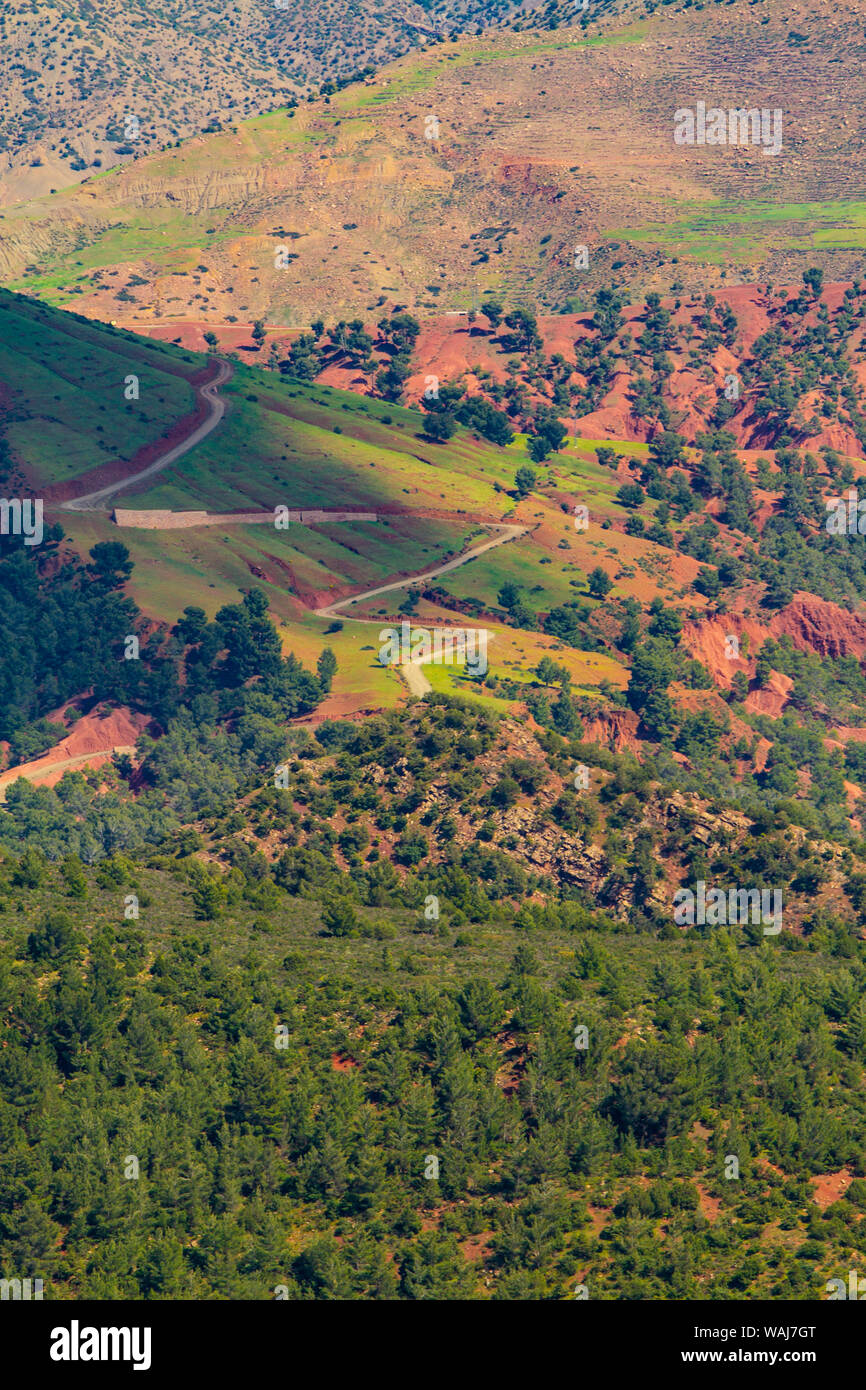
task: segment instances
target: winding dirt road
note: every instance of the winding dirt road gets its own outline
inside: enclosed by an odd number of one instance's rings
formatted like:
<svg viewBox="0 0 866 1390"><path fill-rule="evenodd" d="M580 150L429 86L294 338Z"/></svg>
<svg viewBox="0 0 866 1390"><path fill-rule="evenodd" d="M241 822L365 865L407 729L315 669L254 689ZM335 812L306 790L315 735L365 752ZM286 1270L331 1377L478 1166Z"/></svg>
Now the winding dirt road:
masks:
<svg viewBox="0 0 866 1390"><path fill-rule="evenodd" d="M230 363L220 360L216 376L198 388L196 393L208 408L208 416L186 438L163 453L145 468L126 478L60 503L63 509L77 511L99 511L107 500L136 483L156 474L191 450L217 427L225 415L226 403L219 395L219 388L231 378L234 369ZM333 618L340 610L367 599L426 582L463 565L492 549L527 533L531 527L505 523L481 522L481 526L499 533L491 539L421 573L378 586L313 610L318 617ZM96 759L134 751L134 745L115 745L102 749L54 760L38 760L32 765L20 765L0 773L0 803L4 799L7 788L19 777L46 776L57 772L86 767ZM421 662L408 662L399 667L411 694L420 698L433 689L423 672ZM346 617L350 621L362 623L372 620Z"/></svg>
<svg viewBox="0 0 866 1390"><path fill-rule="evenodd" d="M489 550L527 533L530 527L515 524L478 522L478 524L504 533L450 560L417 575L411 576L368 590L313 610L318 617L334 617L337 611L350 605L395 590L416 585L459 567ZM350 621L368 622L373 620L349 618Z"/></svg>
<svg viewBox="0 0 866 1390"><path fill-rule="evenodd" d="M334 618L338 611L361 601L403 588L415 586L461 566L490 550L527 533L531 528L522 524L492 523L478 523L502 533L454 558L420 574L379 586L314 610L317 617ZM411 694L419 698L431 691L432 686L421 668L424 662L406 662L397 668L403 676ZM354 618L344 615L349 622L370 623L370 619Z"/></svg>
<svg viewBox="0 0 866 1390"><path fill-rule="evenodd" d="M196 446L218 426L225 414L226 402L218 395L219 389L232 377L233 369L231 363L220 360L216 376L212 380L197 388L196 395L208 406L208 416L187 438L160 455L156 460L139 472L119 481L59 504L62 509L77 511L95 511L103 509L102 504L111 497L138 482L158 473Z"/></svg>
<svg viewBox="0 0 866 1390"><path fill-rule="evenodd" d="M57 772L76 770L89 770L96 759L104 759L123 754L131 756L135 753L135 745L113 745L102 750L87 752L53 761L41 759L37 763L16 765L0 774L0 803L4 800L8 787L21 777L33 785L40 785L45 778Z"/></svg>

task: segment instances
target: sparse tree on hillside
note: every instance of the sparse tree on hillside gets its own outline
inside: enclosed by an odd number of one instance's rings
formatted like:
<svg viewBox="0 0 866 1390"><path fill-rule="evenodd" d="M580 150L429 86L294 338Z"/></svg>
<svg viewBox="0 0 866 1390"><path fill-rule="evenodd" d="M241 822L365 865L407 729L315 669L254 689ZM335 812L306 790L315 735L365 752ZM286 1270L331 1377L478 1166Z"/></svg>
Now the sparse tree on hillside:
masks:
<svg viewBox="0 0 866 1390"><path fill-rule="evenodd" d="M456 429L456 423L454 417L450 413L441 411L431 411L424 416L424 431L427 437L437 442L444 442L452 437Z"/></svg>
<svg viewBox="0 0 866 1390"><path fill-rule="evenodd" d="M536 485L537 477L533 469L527 466L523 466L517 470L515 477L515 486L519 497L522 498L528 495Z"/></svg>
<svg viewBox="0 0 866 1390"><path fill-rule="evenodd" d="M612 587L613 582L605 570L598 565L590 573L588 577L588 591L594 598L603 599Z"/></svg>
<svg viewBox="0 0 866 1390"><path fill-rule="evenodd" d="M325 648L318 658L317 665L317 675L323 690L328 693L331 689L333 678L337 669L337 660L331 648Z"/></svg>

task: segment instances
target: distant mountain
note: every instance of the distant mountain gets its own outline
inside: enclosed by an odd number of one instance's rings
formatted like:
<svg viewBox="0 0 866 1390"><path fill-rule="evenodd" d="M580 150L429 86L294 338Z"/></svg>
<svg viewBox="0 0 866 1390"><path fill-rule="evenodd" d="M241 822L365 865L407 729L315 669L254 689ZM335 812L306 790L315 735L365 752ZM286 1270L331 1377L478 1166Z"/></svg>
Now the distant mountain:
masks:
<svg viewBox="0 0 866 1390"><path fill-rule="evenodd" d="M822 11L780 16L738 0L730 5L658 11L645 18L605 15L603 25L519 20L505 30L426 47L339 91L137 159L115 172L89 176L79 187L14 207L0 221L0 277L7 285L95 316L134 324L194 319L229 325L259 319L296 328L317 319L366 317L384 304L403 303L422 316L470 308L485 292L547 312L578 311L598 286L614 284L629 298L646 291L717 289L741 282L793 283L813 263L836 281L858 275L866 237L863 30L859 20ZM734 114L733 142L717 143L716 110Z"/></svg>
<svg viewBox="0 0 866 1390"><path fill-rule="evenodd" d="M0 7L0 194L5 202L67 185L86 170L102 169L217 123L242 119L391 58L413 46L465 28L495 23L520 7L510 0L379 0L374 4L339 4L332 0L237 0L229 6L207 0L193 5L167 0L145 8L128 6L117 0L66 0L58 6L30 6L23 0L9 0Z"/></svg>

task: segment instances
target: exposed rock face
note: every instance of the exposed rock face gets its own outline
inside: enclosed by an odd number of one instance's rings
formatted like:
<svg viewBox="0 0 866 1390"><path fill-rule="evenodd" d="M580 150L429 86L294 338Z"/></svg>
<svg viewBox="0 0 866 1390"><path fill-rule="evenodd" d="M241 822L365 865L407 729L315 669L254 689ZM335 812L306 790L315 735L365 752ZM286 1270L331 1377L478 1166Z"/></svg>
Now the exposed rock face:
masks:
<svg viewBox="0 0 866 1390"><path fill-rule="evenodd" d="M719 843L732 836L738 837L745 834L751 823L748 817L733 810L711 811L679 792L672 792L669 797L666 808L666 817L669 822L676 819L683 810L694 817L694 823L690 833L693 839L706 846Z"/></svg>
<svg viewBox="0 0 866 1390"><path fill-rule="evenodd" d="M607 875L607 862L603 850L574 837L569 837L553 830L545 830L535 837L527 856L533 865L570 885L576 886L597 894Z"/></svg>
<svg viewBox="0 0 866 1390"><path fill-rule="evenodd" d="M775 616L771 624L771 630L774 636L788 635L794 644L802 650L833 658L852 655L862 659L866 653L866 621L836 604L805 593L798 593L791 602Z"/></svg>
<svg viewBox="0 0 866 1390"><path fill-rule="evenodd" d="M601 849L540 819L532 807L514 807L501 815L501 828L504 832L517 835L520 840L519 854L535 871L596 893L607 875L607 860Z"/></svg>
<svg viewBox="0 0 866 1390"><path fill-rule="evenodd" d="M585 724L583 738L587 743L597 743L617 753L629 750L636 752L640 751L640 741L638 737L639 717L633 710L613 710Z"/></svg>
<svg viewBox="0 0 866 1390"><path fill-rule="evenodd" d="M790 603L764 624L735 612L684 623L681 642L684 650L702 662L720 688L729 689L738 670L754 678L757 655L765 640L786 637L801 651L829 658L853 656L862 661L866 656L866 620L835 603L804 592L798 592ZM744 705L749 712L779 717L790 699L793 679L775 670L766 684L749 692ZM736 638L744 655L734 659L729 656L731 636Z"/></svg>

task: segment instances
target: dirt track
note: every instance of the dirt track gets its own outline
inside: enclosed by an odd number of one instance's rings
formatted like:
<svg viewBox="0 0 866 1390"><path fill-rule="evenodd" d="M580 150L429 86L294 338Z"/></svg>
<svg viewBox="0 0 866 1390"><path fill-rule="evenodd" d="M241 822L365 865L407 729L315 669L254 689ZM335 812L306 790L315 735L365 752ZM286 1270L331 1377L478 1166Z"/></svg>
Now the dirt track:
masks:
<svg viewBox="0 0 866 1390"><path fill-rule="evenodd" d="M159 472L192 449L212 432L223 418L226 408L225 402L218 394L219 388L229 380L233 373L233 368L229 362L220 361L217 373L210 381L198 387L196 393L208 412L204 420L196 426L187 437L161 454L143 469L127 477L77 497L59 503L64 510L87 511L102 510L102 504L111 497L138 482Z"/></svg>
<svg viewBox="0 0 866 1390"><path fill-rule="evenodd" d="M316 617L335 617L338 610L360 601L402 588L416 585L459 567L489 550L527 533L531 528L521 525L491 522L482 524L503 533L453 559L422 573L371 589L316 609ZM398 667L406 682L411 694L419 698L430 692L432 687L421 669L422 662L406 662ZM347 620L357 622L369 622L369 619L352 618L347 616Z"/></svg>
<svg viewBox="0 0 866 1390"><path fill-rule="evenodd" d="M368 590L313 610L318 617L334 617L339 609L381 594L421 583L457 568L489 550L528 532L530 528L526 526L502 523L483 522L479 524L505 533L429 570L417 575L406 577L394 582ZM352 621L370 621L363 619L348 619Z"/></svg>
<svg viewBox="0 0 866 1390"><path fill-rule="evenodd" d="M0 774L0 802L4 801L7 788L22 777L31 784L38 785L47 777L70 770L83 769L99 758L103 759L123 754L131 756L135 753L135 745L119 745L101 750L84 753L54 761L39 760L33 764L20 764Z"/></svg>

